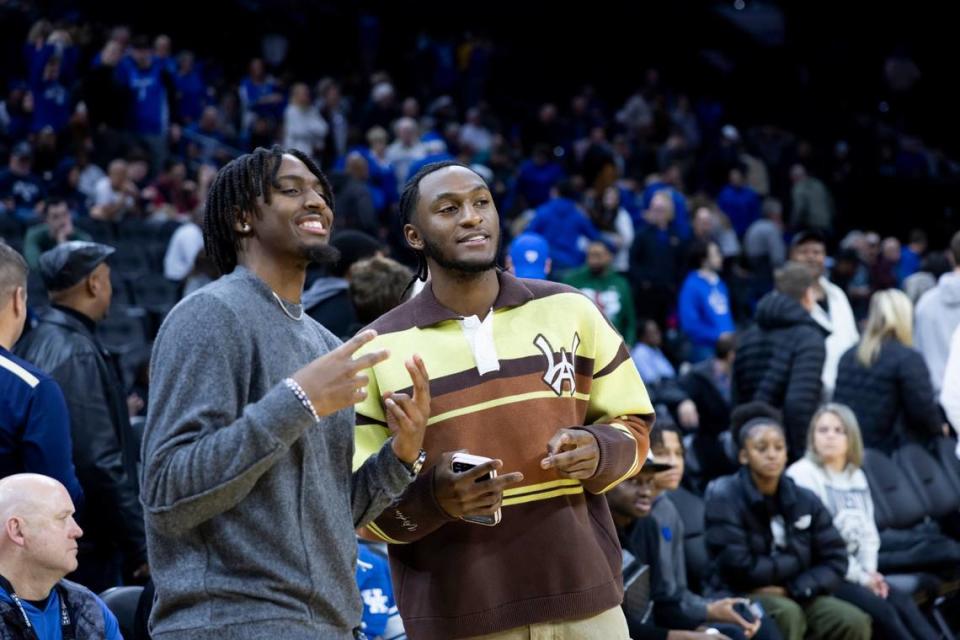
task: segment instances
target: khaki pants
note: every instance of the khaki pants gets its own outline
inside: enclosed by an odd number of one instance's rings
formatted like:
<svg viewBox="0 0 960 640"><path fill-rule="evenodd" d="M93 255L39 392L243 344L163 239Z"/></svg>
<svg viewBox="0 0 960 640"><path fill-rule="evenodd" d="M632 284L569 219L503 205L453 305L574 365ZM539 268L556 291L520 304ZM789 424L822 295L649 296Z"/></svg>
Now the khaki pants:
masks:
<svg viewBox="0 0 960 640"><path fill-rule="evenodd" d="M629 640L627 624L621 608L615 607L590 618L540 623L491 634L471 638L468 640Z"/></svg>

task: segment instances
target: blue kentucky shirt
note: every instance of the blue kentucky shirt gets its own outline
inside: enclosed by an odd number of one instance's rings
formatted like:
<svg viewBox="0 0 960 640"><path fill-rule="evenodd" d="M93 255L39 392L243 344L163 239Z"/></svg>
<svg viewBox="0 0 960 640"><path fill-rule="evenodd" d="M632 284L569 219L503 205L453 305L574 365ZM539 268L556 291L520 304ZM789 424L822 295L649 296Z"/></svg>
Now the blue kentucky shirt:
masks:
<svg viewBox="0 0 960 640"><path fill-rule="evenodd" d="M42 609L39 608L32 603L21 599L22 606L36 634L37 640L62 640L62 629L60 617L60 597L57 589L52 589L51 593ZM124 640L116 618L99 597L94 596L103 613L105 626L105 640ZM0 587L0 600L16 607L6 590Z"/></svg>

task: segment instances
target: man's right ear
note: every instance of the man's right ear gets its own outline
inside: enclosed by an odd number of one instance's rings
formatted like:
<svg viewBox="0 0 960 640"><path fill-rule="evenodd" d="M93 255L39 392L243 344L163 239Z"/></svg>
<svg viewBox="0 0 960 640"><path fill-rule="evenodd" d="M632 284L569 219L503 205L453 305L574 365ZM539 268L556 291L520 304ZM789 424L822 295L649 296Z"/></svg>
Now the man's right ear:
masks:
<svg viewBox="0 0 960 640"><path fill-rule="evenodd" d="M27 313L27 292L26 288L21 286L16 288L14 295L13 302L15 313L18 317Z"/></svg>
<svg viewBox="0 0 960 640"><path fill-rule="evenodd" d="M250 233L252 228L251 227L248 214L238 211L235 216L234 230L241 235L246 235Z"/></svg>
<svg viewBox="0 0 960 640"><path fill-rule="evenodd" d="M404 236L411 249L419 251L422 251L424 247L424 243L418 229L411 224L406 224L403 229Z"/></svg>
<svg viewBox="0 0 960 640"><path fill-rule="evenodd" d="M749 461L747 455L746 449L741 449L738 455L738 459L739 463L743 466L747 466Z"/></svg>

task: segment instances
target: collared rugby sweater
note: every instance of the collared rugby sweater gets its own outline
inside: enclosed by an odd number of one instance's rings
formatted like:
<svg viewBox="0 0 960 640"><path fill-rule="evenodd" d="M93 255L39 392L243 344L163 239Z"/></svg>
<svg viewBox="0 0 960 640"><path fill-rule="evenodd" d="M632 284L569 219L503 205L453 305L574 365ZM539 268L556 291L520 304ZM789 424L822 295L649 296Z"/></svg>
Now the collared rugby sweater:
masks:
<svg viewBox="0 0 960 640"><path fill-rule="evenodd" d="M366 372L370 377L367 399L357 407L356 466L378 450L389 435L382 398L386 392L410 392L411 380L403 364L413 353L422 356L431 377L431 413L424 444L427 455L425 468L403 496L368 527L368 531L390 543L391 565L399 609L411 638L440 640L491 633L537 622L588 617L619 605L622 599L621 550L607 504L601 494L638 471L647 453L654 412L642 381L621 338L590 300L569 286L517 278L501 272L500 291L490 315L482 322L462 318L436 301L430 287L371 325L380 335L363 350L388 348L392 358ZM459 449L504 461L502 472L522 471L524 482L504 492L501 524L491 528L450 518L439 506L433 492L433 468L442 453ZM555 470L540 469L550 438L562 427L582 428L595 436L601 450L596 475L585 481L561 478Z"/></svg>

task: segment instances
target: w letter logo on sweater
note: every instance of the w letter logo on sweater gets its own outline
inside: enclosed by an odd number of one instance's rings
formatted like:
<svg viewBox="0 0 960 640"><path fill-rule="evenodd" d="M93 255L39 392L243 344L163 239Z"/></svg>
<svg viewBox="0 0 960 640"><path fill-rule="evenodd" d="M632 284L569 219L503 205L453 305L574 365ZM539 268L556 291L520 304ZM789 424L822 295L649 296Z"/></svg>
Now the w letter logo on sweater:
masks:
<svg viewBox="0 0 960 640"><path fill-rule="evenodd" d="M554 349L543 335L539 334L534 341L534 345L540 349L547 361L547 367L542 379L558 396L563 396L564 381L569 383L569 395L573 396L576 392L575 365L576 352L580 344L579 334L575 333L569 354L562 346L558 355L559 359L555 360Z"/></svg>

